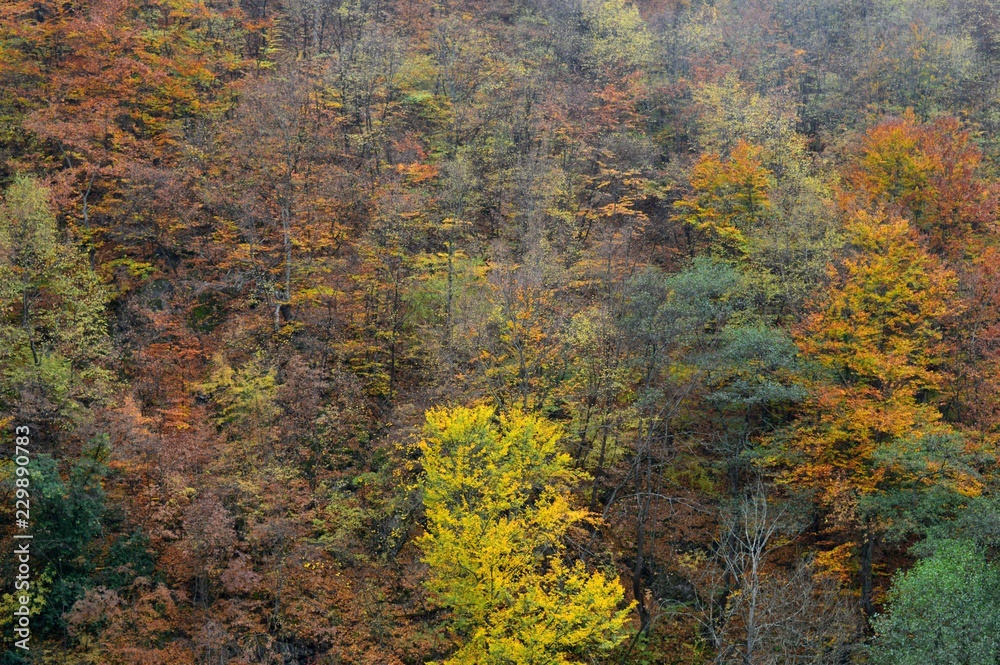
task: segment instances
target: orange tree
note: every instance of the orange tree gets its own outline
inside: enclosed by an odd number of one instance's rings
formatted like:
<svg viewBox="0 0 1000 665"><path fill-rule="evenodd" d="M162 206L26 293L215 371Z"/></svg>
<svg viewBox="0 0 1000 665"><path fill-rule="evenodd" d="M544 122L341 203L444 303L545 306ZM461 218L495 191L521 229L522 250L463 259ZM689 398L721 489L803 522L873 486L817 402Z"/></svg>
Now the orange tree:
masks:
<svg viewBox="0 0 1000 665"><path fill-rule="evenodd" d="M153 192L179 188L184 143L211 120L232 107L235 99L233 84L240 76L245 64L241 52L244 33L239 9L195 0L156 0L141 4L103 0L63 3L46 1L5 3L0 11L0 116L21 136L0 166L0 178L13 171L29 169L50 174L54 203L93 248L125 241L127 224L151 217L158 240L184 226L176 221L185 216L168 202L177 192L157 198Z"/></svg>
<svg viewBox="0 0 1000 665"><path fill-rule="evenodd" d="M985 176L986 162L972 135L952 116L921 124L910 112L899 117L885 119L868 130L854 149L844 173L842 204L867 208L882 205L909 220L928 249L947 260L959 279L959 291L967 298L962 325L952 328L954 380L947 389L951 393L944 411L949 419L958 420L984 432L994 432L1000 412L997 396L997 332L1000 316L996 294L999 289L994 227L997 207L997 187Z"/></svg>
<svg viewBox="0 0 1000 665"><path fill-rule="evenodd" d="M970 234L986 230L996 208L995 188L982 175L983 157L973 138L954 117L942 117L931 123L920 123L910 110L901 116L886 119L869 129L852 155L844 174L845 200L865 208L881 205L909 220L922 235L931 251L957 257L969 250Z"/></svg>
<svg viewBox="0 0 1000 665"><path fill-rule="evenodd" d="M785 460L791 462L783 481L810 492L822 522L820 563L845 579L860 574L862 607L870 614L873 601L873 559L877 542L887 534L912 531L922 509L920 498L935 495L938 511L954 509L966 496L978 493L978 485L968 464L961 439L942 420L937 397L947 376L942 366L948 350L943 330L956 308L955 277L939 260L921 248L907 222L897 217L858 211L846 226L855 253L834 273L828 296L796 332L800 350L822 369L806 411L784 441Z"/></svg>
<svg viewBox="0 0 1000 665"><path fill-rule="evenodd" d="M691 181L692 194L674 203L677 210L676 219L685 222L693 229L705 235L715 251L729 258L745 258L749 252L749 235L772 208L768 194L771 184L771 173L762 165L761 148L740 140L725 161L716 154L704 154L692 170Z"/></svg>

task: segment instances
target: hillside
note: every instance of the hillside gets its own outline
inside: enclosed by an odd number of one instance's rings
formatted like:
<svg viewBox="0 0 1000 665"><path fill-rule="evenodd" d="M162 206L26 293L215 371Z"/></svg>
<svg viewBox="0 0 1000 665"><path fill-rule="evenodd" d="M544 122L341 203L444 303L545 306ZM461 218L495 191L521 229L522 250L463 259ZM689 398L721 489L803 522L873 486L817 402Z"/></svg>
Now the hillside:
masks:
<svg viewBox="0 0 1000 665"><path fill-rule="evenodd" d="M8 0L0 5L0 433L1 538L0 665L397 665L1000 664L1000 513L997 460L1000 426L1000 0ZM30 574L17 553L30 539Z"/></svg>

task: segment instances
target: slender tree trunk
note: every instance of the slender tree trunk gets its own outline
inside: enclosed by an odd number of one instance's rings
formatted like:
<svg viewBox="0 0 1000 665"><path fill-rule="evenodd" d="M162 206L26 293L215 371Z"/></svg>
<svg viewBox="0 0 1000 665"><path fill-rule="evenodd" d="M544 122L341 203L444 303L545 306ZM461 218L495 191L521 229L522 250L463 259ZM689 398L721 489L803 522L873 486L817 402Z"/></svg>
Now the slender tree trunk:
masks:
<svg viewBox="0 0 1000 665"><path fill-rule="evenodd" d="M394 396L396 376L397 339L401 324L400 317L400 303L399 282L400 276L397 270L394 275L393 286L393 311L392 330L390 348L389 381L388 397L391 401Z"/></svg>
<svg viewBox="0 0 1000 665"><path fill-rule="evenodd" d="M599 458L597 467L593 475L593 479L592 495L590 505L591 512L596 511L598 492L598 484L599 478L603 475L606 456L608 436L608 424L605 417L604 421L602 424L602 442L600 450Z"/></svg>
<svg viewBox="0 0 1000 665"><path fill-rule="evenodd" d="M448 358L450 363L451 354L453 317L453 281L454 277L453 256L453 239L449 233L449 238L447 244L447 278L446 301L446 313L445 348L448 353Z"/></svg>
<svg viewBox="0 0 1000 665"><path fill-rule="evenodd" d="M284 210L282 215L283 235L283 239L285 259L284 284L284 299L287 304L291 299L291 283L292 261L292 243L290 231L290 211Z"/></svg>
<svg viewBox="0 0 1000 665"><path fill-rule="evenodd" d="M40 364L29 323L30 321L30 310L29 289L26 285L23 292L22 315L22 328L28 336L30 349L32 354L33 360L36 367Z"/></svg>
<svg viewBox="0 0 1000 665"><path fill-rule="evenodd" d="M648 516L651 499L652 485L651 481L652 473L652 430L647 435L645 448L641 454L645 455L646 467L645 474L637 473L637 488L641 496L637 496L638 509L636 533L636 556L633 570L632 585L640 620L640 633L648 630L650 622L650 611L645 602L645 595L642 583L642 574L644 567L644 561L646 534L646 521Z"/></svg>
<svg viewBox="0 0 1000 665"><path fill-rule="evenodd" d="M281 217L284 260L283 293L276 304L274 316L275 331L281 327L281 305L289 305L291 301L292 246L291 231L291 205L289 199L291 195L290 190L281 204ZM288 183L289 190L292 183Z"/></svg>
<svg viewBox="0 0 1000 665"><path fill-rule="evenodd" d="M862 609L866 617L871 617L874 611L873 604L873 556L876 537L869 523L866 527L864 538L861 549L861 558L860 562L861 574L861 603Z"/></svg>
<svg viewBox="0 0 1000 665"><path fill-rule="evenodd" d="M87 238L89 244L90 240L89 205L89 198L96 175L96 171L90 176L86 190L83 196L83 210L82 208L84 227L87 232ZM96 266L96 257L93 247L88 247L88 257L91 269L94 270Z"/></svg>

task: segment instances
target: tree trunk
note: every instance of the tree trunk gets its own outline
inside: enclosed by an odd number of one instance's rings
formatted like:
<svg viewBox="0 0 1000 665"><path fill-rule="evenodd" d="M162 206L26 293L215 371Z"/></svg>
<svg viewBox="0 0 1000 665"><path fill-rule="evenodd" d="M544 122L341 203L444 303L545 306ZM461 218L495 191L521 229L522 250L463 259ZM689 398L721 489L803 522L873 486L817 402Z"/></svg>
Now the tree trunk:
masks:
<svg viewBox="0 0 1000 665"><path fill-rule="evenodd" d="M865 530L864 540L861 549L861 559L860 563L861 573L861 605L865 616L870 618L873 614L873 556L876 540L876 536L870 527Z"/></svg>

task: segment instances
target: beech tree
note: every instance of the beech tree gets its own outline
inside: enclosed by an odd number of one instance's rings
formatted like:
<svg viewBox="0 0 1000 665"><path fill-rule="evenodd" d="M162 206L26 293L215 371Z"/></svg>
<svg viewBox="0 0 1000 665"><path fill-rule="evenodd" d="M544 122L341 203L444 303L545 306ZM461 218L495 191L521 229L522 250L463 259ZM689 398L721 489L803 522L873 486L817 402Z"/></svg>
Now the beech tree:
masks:
<svg viewBox="0 0 1000 665"><path fill-rule="evenodd" d="M432 573L427 585L441 604L454 610L456 630L463 642L447 663L572 663L593 652L607 652L627 637L628 606L623 606L624 591L613 575L587 569L583 562L567 560L564 538L590 516L585 510L572 508L568 491L582 476L571 468L569 456L558 448L560 429L540 418L517 412L499 416L489 407L430 410L420 448L424 474L421 485L427 517L426 533L417 540Z"/></svg>
<svg viewBox="0 0 1000 665"><path fill-rule="evenodd" d="M761 149L741 140L733 149L727 160L723 161L717 154L703 155L692 172L691 185L694 192L692 196L675 202L679 217L698 231L707 235L714 251L731 258L746 258L750 250L749 243L754 229L769 212L771 206L768 195L770 173L763 165L760 158Z"/></svg>
<svg viewBox="0 0 1000 665"><path fill-rule="evenodd" d="M926 484L944 482L960 493L977 494L979 485L959 467L947 465L926 446L916 468L892 464L896 456L888 451L910 449L931 437L948 431L934 398L946 379L941 369L947 350L942 329L953 306L955 276L918 245L906 220L859 211L848 223L848 232L858 254L845 260L825 302L800 328L798 340L801 350L827 371L830 379L818 385L807 416L802 418L790 437L790 454L800 462L785 479L812 490L829 529L839 533L836 546L820 555L820 561L842 575L848 572L854 557L859 557L862 605L867 613L873 612L873 551L886 526L867 500L904 481L897 473L922 475ZM944 456L962 452L958 439L946 437Z"/></svg>

